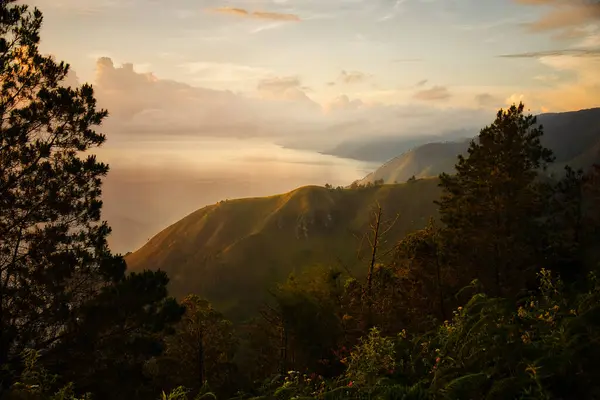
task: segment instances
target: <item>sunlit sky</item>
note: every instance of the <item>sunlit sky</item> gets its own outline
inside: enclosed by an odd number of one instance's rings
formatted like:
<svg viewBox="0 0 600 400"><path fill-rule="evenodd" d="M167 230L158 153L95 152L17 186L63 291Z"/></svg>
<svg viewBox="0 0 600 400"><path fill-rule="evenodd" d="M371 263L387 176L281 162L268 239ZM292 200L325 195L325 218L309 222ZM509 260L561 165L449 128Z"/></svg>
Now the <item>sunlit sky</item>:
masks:
<svg viewBox="0 0 600 400"><path fill-rule="evenodd" d="M314 153L348 141L384 136L398 137L431 134L466 128L473 135L493 118L497 110L521 99L531 112L566 111L600 106L600 4L593 0L99 0L27 0L45 13L41 50L73 66L67 84L92 83L100 106L111 113L101 130L109 137L100 154L112 166L104 190L105 216L114 229L111 245L119 251L135 249L158 231L200 207L225 198L270 195L308 184L349 184L377 166Z"/></svg>
<svg viewBox="0 0 600 400"><path fill-rule="evenodd" d="M379 102L385 104L420 103L469 107L505 105L509 98L527 100L533 109L568 110L596 106L600 97L598 67L600 7L591 0L171 0L36 0L29 3L39 6L46 15L43 49L71 63L81 80L93 82L96 58L110 56L116 65L132 63L136 72L151 72L159 79L170 79L201 87L231 91L251 96L302 100L305 95L325 108L342 95L367 103ZM567 53L573 49L586 49L592 52ZM522 56L502 59L501 54ZM559 50L553 56L543 52Z"/></svg>

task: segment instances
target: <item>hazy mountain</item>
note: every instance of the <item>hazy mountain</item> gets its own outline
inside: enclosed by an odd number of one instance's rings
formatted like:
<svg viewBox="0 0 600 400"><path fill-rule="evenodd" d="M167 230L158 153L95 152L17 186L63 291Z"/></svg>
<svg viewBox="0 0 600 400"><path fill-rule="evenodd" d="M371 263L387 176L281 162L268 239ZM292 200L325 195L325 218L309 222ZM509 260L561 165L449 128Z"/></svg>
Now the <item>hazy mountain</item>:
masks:
<svg viewBox="0 0 600 400"><path fill-rule="evenodd" d="M538 116L538 121L544 128L543 144L554 151L557 160L549 170L559 172L567 164L579 168L586 168L600 159L600 108L596 108L574 112L543 114ZM372 173L358 181L359 185L383 179L385 183L403 182L414 176L418 178L436 176L443 172L451 173L457 161L457 155L466 153L470 140L447 142L429 143L405 152L386 163Z"/></svg>
<svg viewBox="0 0 600 400"><path fill-rule="evenodd" d="M437 178L398 185L389 185L355 190L329 189L313 186L303 187L288 193L269 197L244 199L221 202L198 210L159 233L140 249L126 258L128 265L132 270L151 269L164 269L171 278L170 288L173 295L180 296L194 292L206 297L232 318L239 320L249 315L265 298L266 289L286 278L291 271L322 264L334 266L341 262L349 268L366 268L366 261L357 261L355 251L359 245L358 237L368 230L371 207L378 201L384 209L384 218L392 218L399 212L400 217L387 238L390 245L407 233L423 226L436 209L433 203L440 193Z"/></svg>
<svg viewBox="0 0 600 400"><path fill-rule="evenodd" d="M332 148L322 152L324 154L332 155L340 157L366 161L374 161L385 162L398 155L425 144L434 142L453 141L474 136L475 132L471 130L464 129L451 131L435 135L428 135L424 134L398 137L390 136L383 137L354 139L345 141Z"/></svg>

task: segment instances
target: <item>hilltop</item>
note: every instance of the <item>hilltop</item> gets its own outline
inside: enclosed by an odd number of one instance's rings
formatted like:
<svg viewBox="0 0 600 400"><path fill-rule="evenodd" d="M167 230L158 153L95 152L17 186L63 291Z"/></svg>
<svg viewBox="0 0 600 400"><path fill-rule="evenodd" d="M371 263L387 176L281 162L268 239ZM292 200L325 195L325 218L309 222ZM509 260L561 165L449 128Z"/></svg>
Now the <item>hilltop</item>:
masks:
<svg viewBox="0 0 600 400"><path fill-rule="evenodd" d="M433 202L440 194L437 179L425 179L409 183L356 189L330 189L314 186L303 187L281 195L225 201L200 209L162 231L140 249L125 258L131 270L165 270L171 279L170 292L179 297L191 293L197 293L207 298L231 318L240 320L250 315L265 298L265 293L275 283L286 279L290 272L317 265L334 266L342 264L351 270L358 271L366 266L366 262L357 259L360 238L368 229L371 212L377 201L383 207L385 219L393 219L399 212L400 216L388 236L388 245L393 244L407 233L423 227L430 216L435 215L436 208Z"/></svg>
<svg viewBox="0 0 600 400"><path fill-rule="evenodd" d="M537 123L544 126L544 135L542 139L542 144L553 151L556 157L556 161L551 167L551 172L559 173L567 164L577 168L587 168L600 159L600 107L572 112L543 114L537 116ZM414 176L418 178L437 176L442 172L453 173L457 155L466 153L470 140L465 140L431 143L425 144L405 152L386 163L376 170L357 182L361 185L383 179L384 183L403 182Z"/></svg>

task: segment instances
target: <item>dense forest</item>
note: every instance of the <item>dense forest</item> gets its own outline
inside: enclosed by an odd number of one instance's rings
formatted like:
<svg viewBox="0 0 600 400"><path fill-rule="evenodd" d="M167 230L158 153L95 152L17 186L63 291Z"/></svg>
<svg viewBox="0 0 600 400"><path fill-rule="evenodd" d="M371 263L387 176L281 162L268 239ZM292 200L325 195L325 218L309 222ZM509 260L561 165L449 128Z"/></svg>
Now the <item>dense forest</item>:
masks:
<svg viewBox="0 0 600 400"><path fill-rule="evenodd" d="M600 367L595 366L600 347L600 282L596 274L600 261L600 167L580 172L567 167L560 178L545 173L555 156L541 144L543 129L521 104L497 112L496 119L471 142L467 154L456 159L455 174L442 174L439 179L441 195L434 205L440 218L390 244L387 236L398 221L375 203L369 216L370 228L363 237L370 251L361 274L336 266L314 268L292 276L269 292L271 300L257 309L251 321L231 323L205 299L192 293L179 301L167 294L168 274L160 271L129 272L122 256L112 254L105 241L111 230L101 218L101 185L110 168L89 154L107 139L96 131L109 112L97 109L92 86L65 87L62 83L70 67L38 53L42 13L10 0L0 3L0 116L0 397L8 399L300 399L590 399L600 398ZM366 190L356 187L338 191Z"/></svg>

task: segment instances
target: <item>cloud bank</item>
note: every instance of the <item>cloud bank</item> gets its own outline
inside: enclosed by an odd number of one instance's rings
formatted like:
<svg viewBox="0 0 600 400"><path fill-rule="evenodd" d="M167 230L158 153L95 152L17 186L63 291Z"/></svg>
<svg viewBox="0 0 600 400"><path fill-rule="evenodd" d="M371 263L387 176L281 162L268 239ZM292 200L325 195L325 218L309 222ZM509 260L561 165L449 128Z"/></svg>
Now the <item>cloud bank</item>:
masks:
<svg viewBox="0 0 600 400"><path fill-rule="evenodd" d="M262 74L250 75L255 81L255 92L242 94L224 90L216 90L193 86L185 83L159 78L153 74L137 72L133 64L115 65L111 58L98 59L93 83L100 106L109 110L110 115L104 129L111 134L111 138L134 137L141 139L158 136L182 136L228 138L263 138L273 142L288 144L299 143L306 147L320 150L347 139L369 135L413 135L420 132L432 133L453 127L476 126L490 118L486 111L457 107L440 108L435 105L409 103L394 105L386 105L364 101L359 97L341 93L325 103L318 103L309 96L310 90L299 76L278 76L266 71ZM434 87L416 95L420 99L429 101L447 99L450 95L445 87ZM202 70L206 66L192 62L187 68Z"/></svg>

